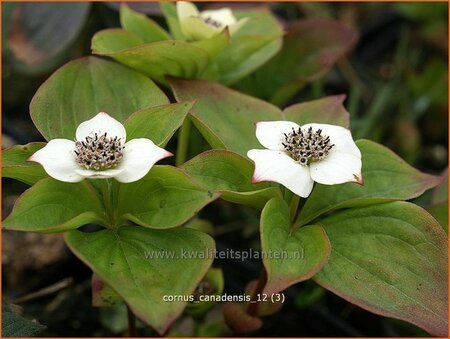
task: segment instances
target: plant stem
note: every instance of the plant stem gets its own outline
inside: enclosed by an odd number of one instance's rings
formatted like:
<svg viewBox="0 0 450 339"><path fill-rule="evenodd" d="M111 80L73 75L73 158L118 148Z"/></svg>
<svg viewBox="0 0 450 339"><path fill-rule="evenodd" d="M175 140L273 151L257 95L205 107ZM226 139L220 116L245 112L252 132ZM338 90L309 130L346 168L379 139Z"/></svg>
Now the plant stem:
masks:
<svg viewBox="0 0 450 339"><path fill-rule="evenodd" d="M300 196L293 194L293 196L290 203L290 217L291 223L294 222L297 212L300 200Z"/></svg>
<svg viewBox="0 0 450 339"><path fill-rule="evenodd" d="M128 327L128 336L131 337L137 337L136 326L136 319L134 314L131 310L129 306L127 304Z"/></svg>
<svg viewBox="0 0 450 339"><path fill-rule="evenodd" d="M108 222L109 222L110 226L114 227L115 225L116 218L115 211L115 187L114 182L110 179L102 179L102 194Z"/></svg>
<svg viewBox="0 0 450 339"><path fill-rule="evenodd" d="M251 300L255 300L258 295L262 293L266 284L267 280L267 276L264 266L261 271L260 276L258 280L257 285L253 293L252 294ZM258 307L258 302L253 302L255 303L250 303L247 309L247 314L254 316L256 315Z"/></svg>
<svg viewBox="0 0 450 339"><path fill-rule="evenodd" d="M282 189L284 201L288 204L290 204L292 200L293 194L291 191L286 188L282 187L281 189Z"/></svg>
<svg viewBox="0 0 450 339"><path fill-rule="evenodd" d="M191 126L191 122L189 118L187 117L184 121L180 129L178 139L176 158L176 166L178 166L182 164L186 161L187 157L187 153L189 144L189 139Z"/></svg>

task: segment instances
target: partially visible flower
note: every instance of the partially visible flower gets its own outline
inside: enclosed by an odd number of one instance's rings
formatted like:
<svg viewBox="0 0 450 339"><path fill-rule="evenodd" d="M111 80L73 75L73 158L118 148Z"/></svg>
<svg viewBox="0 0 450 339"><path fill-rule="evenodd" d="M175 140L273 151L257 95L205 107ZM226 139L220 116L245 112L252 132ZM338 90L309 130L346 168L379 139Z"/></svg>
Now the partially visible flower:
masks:
<svg viewBox="0 0 450 339"><path fill-rule="evenodd" d="M210 38L220 33L226 27L228 27L230 35L234 34L237 31L248 21L248 18L237 20L229 8L224 8L216 10L208 10L200 12L198 10L194 4L189 2L179 1L177 4L177 13L182 33L190 40L201 40Z"/></svg>
<svg viewBox="0 0 450 339"><path fill-rule="evenodd" d="M363 183L361 172L361 153L353 140L349 130L340 126L312 123L301 126L293 122L287 121L271 121L269 122L257 122L256 127L256 136L260 143L268 149L263 150L251 149L246 155L255 162L255 171L253 177L253 182L270 181L280 183L296 194L302 197L308 197L312 190L314 181L322 184L329 185L339 184L347 182L354 182Z"/></svg>
<svg viewBox="0 0 450 339"><path fill-rule="evenodd" d="M28 160L40 163L49 176L64 182L79 182L86 178L114 178L120 182L125 183L136 181L144 177L156 162L173 154L155 145L151 140L144 138L133 139L125 143L126 139L126 130L122 124L104 112L100 112L93 118L80 124L76 131L76 141L64 139L53 139L44 147L32 155Z"/></svg>

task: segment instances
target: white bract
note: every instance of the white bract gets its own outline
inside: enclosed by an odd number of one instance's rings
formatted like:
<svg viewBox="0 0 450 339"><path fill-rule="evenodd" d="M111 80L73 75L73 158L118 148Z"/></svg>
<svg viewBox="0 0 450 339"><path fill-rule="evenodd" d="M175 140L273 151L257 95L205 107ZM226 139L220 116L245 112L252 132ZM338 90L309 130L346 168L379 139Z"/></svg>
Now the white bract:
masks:
<svg viewBox="0 0 450 339"><path fill-rule="evenodd" d="M267 122L257 122L256 127L256 137L263 146L267 148L263 150L253 149L247 152L248 157L255 162L255 169L252 182L271 181L280 183L296 194L302 197L308 197L312 190L314 181L321 184L330 185L352 182L363 183L361 172L361 153L353 140L349 130L340 126L312 123L301 126L293 122L287 121L271 121Z"/></svg>
<svg viewBox="0 0 450 339"><path fill-rule="evenodd" d="M190 40L201 40L210 38L220 33L226 27L228 27L230 35L234 34L237 31L247 22L248 18L237 20L229 8L224 8L216 10L208 10L200 12L198 10L194 4L189 2L179 1L177 4L177 13L182 33Z"/></svg>
<svg viewBox="0 0 450 339"><path fill-rule="evenodd" d="M125 183L136 181L144 177L156 162L173 154L155 145L151 140L144 138L133 139L125 143L126 139L126 130L122 124L104 112L100 112L93 118L80 124L76 131L76 141L64 139L53 139L44 147L32 155L28 160L40 163L49 176L64 182L78 182L86 178L114 178L120 182Z"/></svg>

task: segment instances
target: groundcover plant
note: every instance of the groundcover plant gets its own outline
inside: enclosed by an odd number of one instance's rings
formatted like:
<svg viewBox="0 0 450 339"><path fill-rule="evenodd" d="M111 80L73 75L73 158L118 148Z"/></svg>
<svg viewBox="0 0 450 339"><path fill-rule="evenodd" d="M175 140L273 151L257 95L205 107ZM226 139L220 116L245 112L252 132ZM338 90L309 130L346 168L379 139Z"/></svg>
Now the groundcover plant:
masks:
<svg viewBox="0 0 450 339"><path fill-rule="evenodd" d="M427 189L447 200L445 176L422 173L384 145L361 137L367 125L344 108L345 95L318 95L312 100L303 100L295 94L318 80L356 44L357 33L332 19L305 19L283 26L268 6L224 8L219 2L207 7L185 2L159 4L166 26L123 4L119 7L120 27L96 31L91 40L92 55L69 61L48 77L33 96L29 108L32 121L46 142L33 142L4 149L2 156L2 175L30 186L15 202L11 212L2 220L3 230L62 234L69 250L91 270L92 306L110 310L127 309L129 314L106 318L108 323L127 321L125 327L110 331L135 335L218 335L262 333L266 318L275 323L290 295L286 291L293 286L305 286L297 302L316 303L327 290L352 304L374 313L414 324L432 336L448 336L448 243L446 231L446 201L439 210L422 208L419 198ZM215 245L216 230L208 216L236 213L235 225L244 229L243 211L259 218L256 243L245 236L234 253ZM221 269L221 260L251 258L261 263L259 274L251 275L235 294L226 291L234 278ZM4 300L2 325L5 336L40 334L43 325L20 318ZM27 5L17 5L8 9L11 21L27 13ZM63 16L69 5L39 4L49 13L56 11ZM193 328L186 331L177 319L193 319Z"/></svg>

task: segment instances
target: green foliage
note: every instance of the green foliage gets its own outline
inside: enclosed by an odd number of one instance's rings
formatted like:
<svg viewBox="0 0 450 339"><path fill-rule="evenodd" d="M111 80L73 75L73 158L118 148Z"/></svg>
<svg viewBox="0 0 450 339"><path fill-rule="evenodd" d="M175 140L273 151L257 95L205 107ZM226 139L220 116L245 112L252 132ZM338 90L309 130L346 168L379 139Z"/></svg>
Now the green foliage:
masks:
<svg viewBox="0 0 450 339"><path fill-rule="evenodd" d="M161 7L169 27L175 40L171 40L170 35L159 27L155 22L143 15L133 11L126 6L121 6L121 19L122 29L109 29L101 31L95 34L92 40L92 49L95 54L109 56L165 85L167 76L173 76L187 78L201 78L214 79L227 84L232 84L255 70L276 54L280 50L282 42L281 38L282 32L280 25L268 10L247 10L233 11L237 18L249 18L248 22L230 39L228 29L224 29L220 34L211 38L192 42L185 42L186 38L182 35L175 8L175 3L162 3Z"/></svg>
<svg viewBox="0 0 450 339"><path fill-rule="evenodd" d="M197 183L206 189L220 193L222 199L241 204L249 205L261 209L263 208L267 201L274 197L281 197L281 193L279 189L275 187L271 187L270 183L263 183L253 184L251 180L254 168L253 164L247 159L235 153L223 150L211 150L203 153L199 155L182 165L181 169L185 172Z"/></svg>
<svg viewBox="0 0 450 339"><path fill-rule="evenodd" d="M185 42L172 40L160 41L148 44L143 44L139 37L128 31L115 29L97 32L92 40L92 48L95 54L109 56L122 63L154 79L160 83L166 84L165 76L176 76L190 78L194 78L199 77L206 68L209 58L208 53L204 50L194 45Z"/></svg>
<svg viewBox="0 0 450 339"><path fill-rule="evenodd" d="M6 150L2 151L2 176L19 180L27 184L31 185L42 179L47 177L47 175L41 166L36 163L27 161L29 157L44 146L44 143L29 143L31 144L14 146Z"/></svg>
<svg viewBox="0 0 450 339"><path fill-rule="evenodd" d="M238 84L238 88L245 92L277 104L282 105L299 89L306 84L323 76L334 64L340 58L351 49L357 38L356 32L335 21L316 18L312 19L300 20L288 27L287 33L284 37L283 47L279 53L262 67Z"/></svg>
<svg viewBox="0 0 450 339"><path fill-rule="evenodd" d="M203 279L199 284L193 294L194 298L196 298L195 302L189 303L186 309L187 313L200 320L204 317L211 308L215 305L215 301L200 301L199 298L200 296L217 295L222 295L224 288L224 279L222 269L218 268L210 268Z"/></svg>
<svg viewBox="0 0 450 339"><path fill-rule="evenodd" d="M93 273L91 281L92 297L92 305L96 307L109 307L117 305L123 304L123 299L107 284L99 278L97 274Z"/></svg>
<svg viewBox="0 0 450 339"><path fill-rule="evenodd" d="M154 41L170 40L170 35L161 27L157 23L146 16L131 9L125 4L122 4L120 12L120 17L121 25L125 30L133 33L137 35L145 43L156 42Z"/></svg>
<svg viewBox="0 0 450 339"><path fill-rule="evenodd" d="M423 173L413 168L391 151L383 146L368 140L360 140L356 142L362 154L362 173L364 184L348 183L331 186L316 184L301 213L299 220L301 224L309 223L321 215L336 209L366 205L395 200L408 200L421 195L424 191L434 187L440 183L441 179L438 177Z"/></svg>
<svg viewBox="0 0 450 339"><path fill-rule="evenodd" d="M269 60L280 51L282 44L282 36L283 32L281 26L270 12L265 9L255 9L251 10L237 10L233 11L237 19L249 18L248 22L244 24L242 28L233 35L230 43L209 67L217 75L205 78L215 80L226 85L232 85L244 77L253 72Z"/></svg>
<svg viewBox="0 0 450 339"><path fill-rule="evenodd" d="M8 304L3 298L2 300L2 337L6 338L9 337L31 337L35 336L44 330L45 326L41 325L35 320L30 320L24 317L17 312L17 306Z"/></svg>
<svg viewBox="0 0 450 339"><path fill-rule="evenodd" d="M217 198L219 195L201 188L193 183L187 175L177 168L169 166L154 166L150 172L142 179L132 183L121 185L118 196L117 215L121 218L129 220L142 226L159 229L176 227L187 221L206 205Z"/></svg>
<svg viewBox="0 0 450 339"><path fill-rule="evenodd" d="M332 249L330 259L321 271L314 278L319 284L351 302L374 313L405 320L421 327L436 336L446 336L448 325L448 294L447 290L448 268L447 238L441 227L427 212L413 204L402 202L393 202L371 206L349 209L320 221L330 240Z"/></svg>
<svg viewBox="0 0 450 339"><path fill-rule="evenodd" d="M99 112L104 111L121 122L125 121L132 113L145 108L167 104L168 100L162 91L148 78L130 69L113 62L93 57L87 57L70 62L54 73L39 89L33 98L30 107L31 116L35 125L44 137L48 140L57 138L74 139L76 129L80 123L93 117Z"/></svg>
<svg viewBox="0 0 450 339"><path fill-rule="evenodd" d="M433 191L432 198L430 204L426 208L429 213L434 216L448 234L448 205L449 207L448 200L448 168L445 174L444 179Z"/></svg>
<svg viewBox="0 0 450 339"><path fill-rule="evenodd" d="M47 178L41 180L32 187L23 193L16 203L11 213L7 218L3 220L3 228L12 230L27 231L47 233L62 232L82 226L89 223L98 223L102 225L107 225L104 208L97 193L87 181L76 183L67 183L56 180L52 178Z"/></svg>
<svg viewBox="0 0 450 339"><path fill-rule="evenodd" d="M154 107L133 113L124 123L127 133L127 138L130 140L136 138L147 138L153 141L157 145L161 147L165 146L176 131L182 124L189 111L192 107L192 103L179 103Z"/></svg>
<svg viewBox="0 0 450 339"><path fill-rule="evenodd" d="M144 322L163 336L187 306L186 313L207 325L195 325L194 336L223 330L206 317L214 302L189 303L185 300L166 301L165 296L222 294L225 283L221 269L212 269L215 228L206 215L196 216L206 205L218 198L261 210L260 230L263 270L260 281L252 280L245 289L245 294L278 293L295 284L313 278L296 305L305 309L318 301L327 289L356 305L380 315L405 320L439 337L448 335L448 258L447 247L448 211L448 174L438 177L418 171L386 147L367 139L355 142L361 151L363 184L315 185L310 197L301 201L297 212L298 197L274 182L253 183L254 164L246 157L248 150L262 148L255 135L255 122L288 120L299 124L318 123L350 127L350 115L344 106L345 95L323 97L325 83L314 83L311 94L300 92L301 98L321 98L281 108L304 86L324 76L354 45L358 34L334 20L310 18L286 25L286 33L268 8L232 10L237 19L249 18L245 25L231 36L228 28L209 39L190 41L182 34L174 3L165 2L160 5L171 33L165 31L157 22L123 4L120 9L121 28L98 31L91 40L92 52L115 60L87 56L64 65L42 84L29 106L34 124L47 140L61 138L73 140L77 126L103 110L124 124L128 139L147 138L164 148L179 128L176 164L182 164L188 156L196 156L178 167L156 165L140 181L124 184L112 180L87 180L72 184L50 179L41 166L27 159L46 144L34 143L8 148L2 155L2 175L32 185L16 202L12 212L3 222L4 229L45 233L65 232L65 240L72 252L92 269L92 304L101 307L115 306L111 315L125 316L125 304ZM370 101L370 88L365 88L346 59L339 64L342 77L349 81L353 136L371 136L391 145L398 143L401 155L411 162L419 158L420 134L414 120L432 108L442 112L447 105L446 64L436 59L415 71L420 54L415 54L406 64L409 39L400 42L392 63L392 75L385 75ZM4 10L4 49L14 68L23 67L26 72L37 73L60 60L79 32L91 6L79 5L70 14L65 6L10 4ZM260 317L278 312L282 303L262 303L254 308L251 303L226 303L223 308L225 322L236 333L247 333L263 326ZM442 19L432 23L432 14L446 14L447 4L432 9L402 4L395 7L424 26L420 31L431 43L442 28ZM44 327L22 318L3 302L3 336L33 336ZM61 31L52 38L33 30L33 8L46 20L43 30L51 31L68 20ZM151 79L171 89L178 103L170 104L166 95ZM435 186L428 196L416 201L428 210L403 201L414 199ZM88 234L79 227L92 223L105 228ZM256 225L254 212L243 209L239 211ZM368 106L363 115L356 113L360 99ZM398 117L384 124L389 112L399 109ZM433 114L431 129L442 128ZM125 323L117 322L114 331L123 331ZM197 155L207 144L214 148ZM406 84L406 90L398 93L399 84ZM311 5L300 6L307 13ZM197 145L187 144L196 138Z"/></svg>
<svg viewBox="0 0 450 339"><path fill-rule="evenodd" d="M170 84L178 101L189 101L196 100L196 104L190 112L191 117L194 124L213 148L224 148L245 156L249 149L262 147L257 140L255 134L255 123L259 121L288 120L301 124L308 122L327 123L346 126L349 118L348 113L342 105L344 96L332 96L291 106L283 111L268 102L243 94L225 87L217 83L201 80L188 80L171 78Z"/></svg>
<svg viewBox="0 0 450 339"><path fill-rule="evenodd" d="M172 230L153 230L140 227L131 226L120 228L116 230L104 230L93 233L83 233L77 230L66 233L65 239L70 249L104 281L114 289L125 301L138 317L162 334L178 316L186 305L185 301L166 302L163 296L182 295L187 295L191 294L212 263L213 258L210 254L215 248L213 239L207 235L198 231L186 228L180 228ZM195 257L184 257L184 253L189 253Z"/></svg>
<svg viewBox="0 0 450 339"><path fill-rule="evenodd" d="M263 261L267 275L267 282L264 288L264 293L268 294L277 293L296 283L309 279L320 270L327 261L330 254L331 249L329 240L322 227L317 225L301 227L292 226L290 219L289 207L281 198L274 198L267 203L262 212L261 217L261 238L262 250L265 254Z"/></svg>

